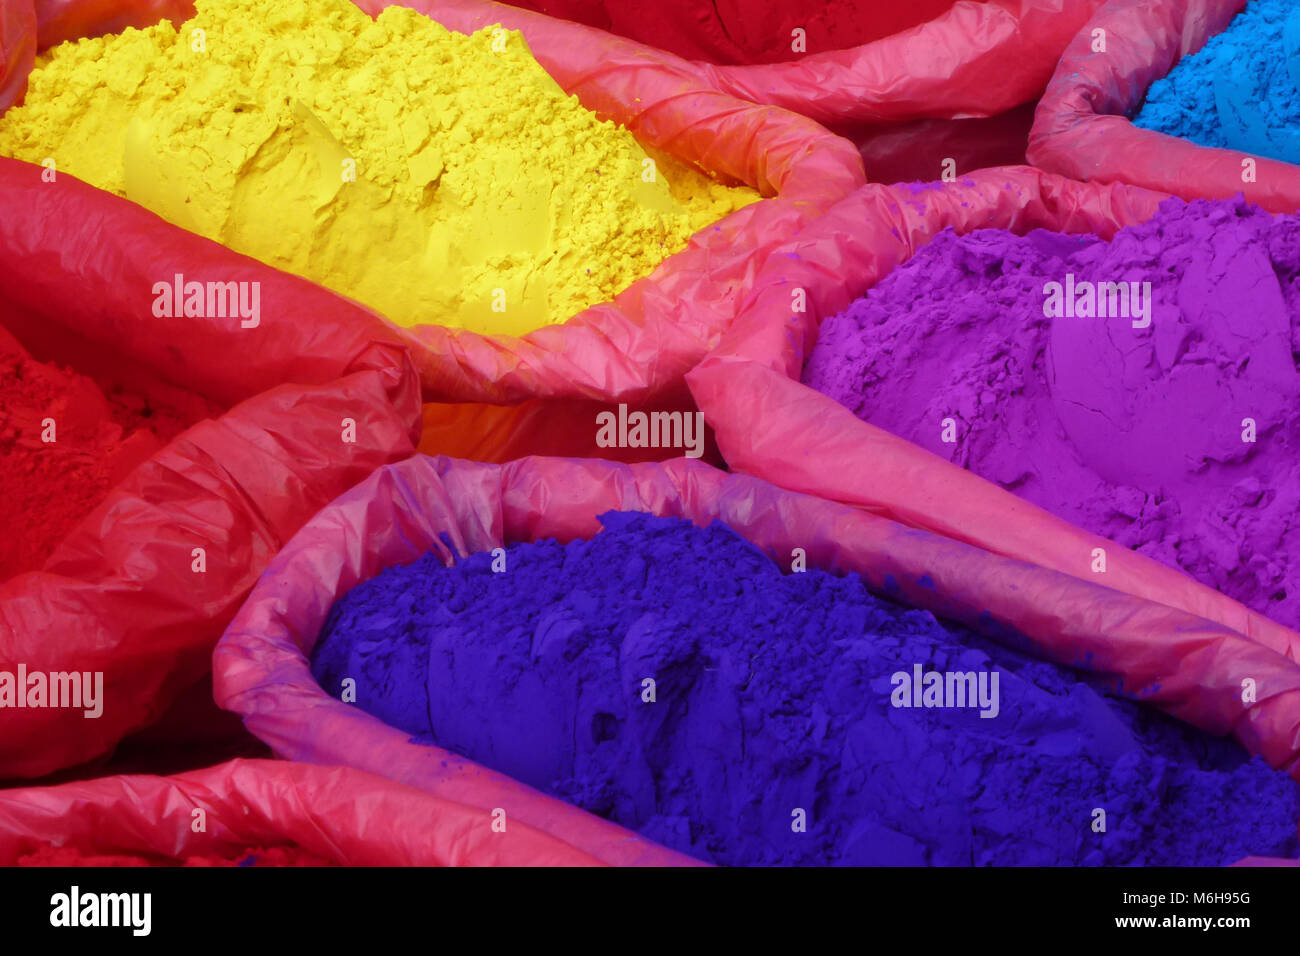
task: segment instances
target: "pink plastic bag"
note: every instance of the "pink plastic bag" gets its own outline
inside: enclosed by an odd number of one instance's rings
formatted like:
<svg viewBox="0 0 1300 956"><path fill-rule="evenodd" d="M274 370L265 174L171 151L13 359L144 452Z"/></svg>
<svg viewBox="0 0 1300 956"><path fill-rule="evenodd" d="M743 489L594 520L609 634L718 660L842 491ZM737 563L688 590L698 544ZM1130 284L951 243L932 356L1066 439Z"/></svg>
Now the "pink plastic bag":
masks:
<svg viewBox="0 0 1300 956"><path fill-rule="evenodd" d="M825 123L903 121L924 118L990 117L1038 97L1065 46L1103 0L991 0L985 3L960 3L928 23L853 49L814 54L791 63L753 66L703 66L708 78L724 91L757 102L786 107Z"/></svg>
<svg viewBox="0 0 1300 956"><path fill-rule="evenodd" d="M817 119L859 146L870 182L925 181L939 178L950 160L959 174L986 166L1025 163L1025 147L1035 102L1070 38L1104 0L981 0L977 3L940 0L906 4L873 1L863 5L853 36L879 30L872 41L833 52L814 26L804 37L812 53L791 53L753 66L726 27L740 20L749 0L718 6L699 0L680 0L648 6L631 0L580 0L576 3L545 0L513 0L510 4L573 20L670 51L696 63L713 84L742 98L783 107ZM532 22L513 11L503 11L500 19L516 26ZM775 31L778 25L769 22L752 30ZM848 16L844 7L826 16Z"/></svg>
<svg viewBox="0 0 1300 956"><path fill-rule="evenodd" d="M0 791L0 866L10 866L46 843L72 848L88 855L141 855L180 862L187 856L225 856L255 847L295 846L337 864L359 866L520 865L596 865L599 861L517 821L503 833L492 832L490 815L360 771L265 760L238 760L202 770L166 777L139 775L109 777L49 787L30 787ZM195 810L204 811L205 831L194 832Z"/></svg>
<svg viewBox="0 0 1300 956"><path fill-rule="evenodd" d="M219 705L243 715L247 727L281 756L295 760L357 767L468 806L505 809L509 819L518 819L608 863L650 862L663 851L610 824L437 747L411 742L410 735L326 694L311 675L308 657L336 597L382 570L435 549L445 560L523 540L587 537L599 531L598 515L613 508L687 517L700 525L718 517L775 558L786 562L794 547L805 548L809 566L860 573L870 588L1002 638L1016 633L1062 664L1088 661L1091 669L1123 681L1128 693L1214 733L1230 733L1274 764L1300 773L1300 666L1239 634L1177 610L911 528L851 507L781 490L767 483L683 459L663 464L618 465L596 460L530 458L498 466L419 456L382 469L324 509L278 554L222 638L213 657L215 694ZM1269 689L1253 707L1239 701L1240 679L1247 674ZM1158 654L1152 650L1152 634L1163 635Z"/></svg>
<svg viewBox="0 0 1300 956"><path fill-rule="evenodd" d="M813 53L844 46L840 29L844 27L856 45L882 39L938 17L952 7L956 0L910 0L906 3L894 3L889 0L852 0L847 4L825 3L820 6L769 0L765 6L749 0L661 0L652 6L633 0L506 0L510 5L593 26L668 51L682 57L718 64L782 63L801 57L790 49L792 41L782 16L793 16L789 29L807 14L822 14L814 23L803 23L806 44Z"/></svg>
<svg viewBox="0 0 1300 956"><path fill-rule="evenodd" d="M873 124L835 127L835 131L856 143L870 182L885 184L942 180L946 174L964 175L970 171L996 166L1024 164L1029 132L1033 121L1034 104L1029 103L990 117L954 119L922 119L900 124Z"/></svg>
<svg viewBox="0 0 1300 956"><path fill-rule="evenodd" d="M1222 32L1245 4L1245 0L1110 0L1070 43L1039 104L1030 137L1028 160L1041 168L1080 180L1127 183L1164 191L1186 198L1228 198L1241 191L1246 199L1274 212L1292 212L1300 207L1300 167L1255 156L1255 182L1243 182L1243 152L1201 146L1179 138L1136 127L1125 117L1142 102L1152 82L1166 75L1181 58L1199 50L1212 35ZM1092 52L1095 30L1105 30L1106 52Z"/></svg>
<svg viewBox="0 0 1300 956"><path fill-rule="evenodd" d="M576 7L529 0L520 5L545 8L649 43L673 30L679 33L673 51L693 61L719 89L753 102L780 106L829 124L852 122L903 122L917 119L991 116L1035 99L1040 94L1065 46L1103 0L989 0L985 2L929 3L928 20L902 7L915 5L880 2L879 19L915 25L848 49L790 53L786 61L740 66L741 49L725 34L725 14L716 11L707 24L692 20L679 2L676 10L617 0L595 5L618 11L618 17L601 17L591 3ZM496 15L505 25L524 25L529 14L509 10ZM863 18L878 14L863 9Z"/></svg>

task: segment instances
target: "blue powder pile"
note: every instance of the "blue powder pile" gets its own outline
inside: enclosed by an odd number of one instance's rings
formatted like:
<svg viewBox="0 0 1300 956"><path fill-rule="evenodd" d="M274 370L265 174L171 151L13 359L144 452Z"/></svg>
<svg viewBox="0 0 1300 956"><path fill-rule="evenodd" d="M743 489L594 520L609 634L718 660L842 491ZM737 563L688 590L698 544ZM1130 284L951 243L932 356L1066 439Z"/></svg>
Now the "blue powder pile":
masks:
<svg viewBox="0 0 1300 956"><path fill-rule="evenodd" d="M328 692L337 693L345 676L357 680L358 705L382 720L705 861L726 864L1224 864L1250 854L1295 855L1300 787L1242 750L1128 701L1109 698L1071 672L1021 655L921 612L870 595L856 575L841 578L815 569L786 575L760 551L718 521L702 529L680 519L609 512L600 535L562 545L551 539L507 548L505 572L493 573L491 555L476 554L447 569L434 554L386 571L346 593L333 608L313 656L313 673ZM892 676L914 670L970 672L998 689L996 717L980 717L980 708L895 707L890 699L907 700ZM1105 810L1105 832L1093 832L1096 807Z"/></svg>
<svg viewBox="0 0 1300 956"><path fill-rule="evenodd" d="M1297 64L1287 62L1300 48L1300 21L1286 24L1295 7L1289 0L1251 0L1222 33L1210 38L1201 50L1180 60L1167 76L1154 82L1133 122L1137 126L1190 140L1202 146L1234 149L1300 164L1300 91L1296 86Z"/></svg>

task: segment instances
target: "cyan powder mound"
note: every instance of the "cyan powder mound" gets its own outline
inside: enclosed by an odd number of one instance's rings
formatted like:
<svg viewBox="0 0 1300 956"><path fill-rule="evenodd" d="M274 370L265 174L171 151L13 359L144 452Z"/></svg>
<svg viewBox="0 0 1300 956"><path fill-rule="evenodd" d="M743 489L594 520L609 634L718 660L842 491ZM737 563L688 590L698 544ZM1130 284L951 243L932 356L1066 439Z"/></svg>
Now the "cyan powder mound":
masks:
<svg viewBox="0 0 1300 956"><path fill-rule="evenodd" d="M1180 137L1207 147L1230 148L1300 164L1300 92L1296 81L1300 73L1300 20L1291 0L1252 0L1223 32L1210 38L1201 50L1181 59L1166 76L1153 82L1133 122L1136 126Z"/></svg>
<svg viewBox="0 0 1300 956"><path fill-rule="evenodd" d="M432 553L359 584L335 603L313 655L312 671L328 692L337 694L345 677L356 680L357 706L391 724L701 859L722 864L1222 864L1249 854L1295 855L1300 787L1228 741L1215 739L1127 701L1110 698L1075 675L870 595L857 575L840 578L818 570L789 574L719 521L701 529L681 519L610 512L592 540L522 543L506 549L505 571L494 572L492 555L476 554L447 567ZM970 674L959 707L924 706L948 698L917 695L902 683L917 673Z"/></svg>
<svg viewBox="0 0 1300 956"><path fill-rule="evenodd" d="M1300 627L1300 534L1292 534L1300 507L1300 385L1294 357L1300 353L1300 218L1270 215L1239 200L1183 202L1169 199L1151 221L1119 231L1112 242L1036 231L1022 238L1001 230L941 234L842 313L824 322L803 373L803 382L837 400L862 418L997 483L1051 513L1178 569L1286 625ZM1104 283L1150 283L1149 317L1112 317L1047 316L1050 282L1073 289L1079 306Z"/></svg>

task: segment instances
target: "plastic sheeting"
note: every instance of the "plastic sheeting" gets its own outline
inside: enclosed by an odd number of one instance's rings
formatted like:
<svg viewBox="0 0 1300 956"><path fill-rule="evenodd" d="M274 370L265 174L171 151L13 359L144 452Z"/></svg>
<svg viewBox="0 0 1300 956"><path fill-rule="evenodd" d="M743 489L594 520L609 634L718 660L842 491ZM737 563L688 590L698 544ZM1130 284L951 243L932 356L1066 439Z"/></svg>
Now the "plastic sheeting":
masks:
<svg viewBox="0 0 1300 956"><path fill-rule="evenodd" d="M790 63L749 66L699 65L718 89L756 102L785 107L826 123L902 121L924 118L989 117L1035 99L1045 86L1063 49L1104 0L991 0L985 3L957 2L950 10L930 22L856 48L809 55Z"/></svg>
<svg viewBox="0 0 1300 956"><path fill-rule="evenodd" d="M1068 46L1037 108L1027 156L1032 164L1079 180L1126 183L1164 191L1186 198L1228 198L1240 192L1250 201L1276 213L1300 210L1300 166L1255 156L1255 182L1243 181L1243 161L1250 155L1236 150L1204 147L1174 136L1136 127L1126 118L1142 103L1151 84L1168 73L1181 58L1200 50L1211 36L1223 31L1245 4L1245 0L1110 0ZM1093 53L1093 30L1105 30L1106 51Z"/></svg>
<svg viewBox="0 0 1300 956"><path fill-rule="evenodd" d="M40 167L0 159L0 321L22 341L67 342L129 360L121 371L136 367L234 408L219 418L199 423L134 471L64 540L42 569L0 583L0 670L104 672L104 715L86 719L79 708L6 708L0 738L0 779L41 775L104 755L126 734L149 725L208 673L211 647L270 558L313 512L380 465L412 454L421 429L418 381L402 346L383 320L304 280L271 270L74 180L54 186L40 182ZM173 275L261 282L262 322L246 330L237 318L158 319L152 314L153 282ZM192 571L195 548L204 548L205 572ZM344 441L345 419L355 423L355 441Z"/></svg>
<svg viewBox="0 0 1300 956"><path fill-rule="evenodd" d="M784 107L829 124L849 122L900 122L918 119L991 116L1035 99L1040 94L1065 46L1103 0L990 0L930 6L928 23L905 4L880 2L880 19L897 25L907 21L910 27L848 49L791 55L786 62L738 66L741 51L719 26L716 37L684 11L642 4L616 19L602 16L603 8L633 7L624 0L602 4L546 4L531 0L526 7L544 6L566 16L599 26L608 20L610 29L646 42L675 32L674 52L693 61L718 88L751 101ZM501 21L524 23L523 16L511 11L500 14Z"/></svg>
<svg viewBox="0 0 1300 956"><path fill-rule="evenodd" d="M324 384L354 369L358 361L376 364L374 353L384 353L389 364L405 347L393 327L375 314L308 281L271 268L209 240L173 226L138 205L103 192L60 172L55 183L42 182L42 167L0 157L0 298L9 314L4 321L20 340L42 339L55 346L67 335L84 352L108 351L151 368L174 383L230 405L285 383ZM155 282L172 282L179 273L186 281L259 282L260 318L257 327L243 328L239 317L155 317L153 311Z"/></svg>
<svg viewBox="0 0 1300 956"><path fill-rule="evenodd" d="M50 787L30 787L0 791L0 866L11 866L38 847L51 842L89 854L145 855L176 861L191 855L226 856L250 847L294 845L338 864L360 866L422 866L515 863L521 865L596 865L597 860L519 822L512 822L503 833L492 831L490 815L360 771L263 760L237 760L207 769L168 777L142 775L116 776ZM194 810L204 811L206 831L193 832Z"/></svg>
<svg viewBox="0 0 1300 956"><path fill-rule="evenodd" d="M1211 620L1292 661L1300 660L1300 635L1180 572L1071 525L990 482L858 418L836 402L797 381L821 318L837 313L946 226L962 232L991 226L1021 232L1034 228L1113 235L1117 228L1146 220L1165 196L1133 187L1081 184L1023 167L980 171L954 184L921 188L868 186L840 204L817 225L771 259L747 305L717 350L686 378L714 430L721 452L731 467L791 489L854 505L907 524L1089 581L1099 580L1090 568L1093 547L1107 548L1106 586ZM1061 600L1057 609L1060 619L1094 619L1100 610L1088 601L1072 605ZM1164 626L1144 636L1152 650L1177 643L1181 636ZM791 312L792 292L807 289L808 312ZM1189 662L1189 679L1201 680L1199 666Z"/></svg>
<svg viewBox="0 0 1300 956"><path fill-rule="evenodd" d="M0 2L0 112L21 98L25 90L26 78L34 63L36 22L35 13L29 0L17 2Z"/></svg>
<svg viewBox="0 0 1300 956"><path fill-rule="evenodd" d="M835 131L856 143L863 159L869 181L879 183L926 182L941 179L949 172L958 176L986 167L1024 164L1029 132L1033 121L1034 104L1029 103L992 117L956 119L922 119L903 124L878 124L836 127Z"/></svg>
<svg viewBox="0 0 1300 956"><path fill-rule="evenodd" d="M274 560L221 640L213 657L215 697L220 705L243 715L247 727L282 757L313 763L353 766L468 806L497 809L608 863L653 862L662 850L621 829L438 747L425 744L324 692L309 671L309 655L336 597L385 568L436 550L446 560L527 539L589 537L599 530L598 515L615 508L686 517L702 525L718 517L783 564L796 546L805 549L809 566L860 573L873 590L974 627L997 639L1030 646L1062 663L1086 666L1123 684L1132 695L1214 733L1231 733L1275 764L1300 773L1300 665L1220 625L1061 573L1001 556L840 504L792 493L744 475L730 475L692 461L623 465L591 460L530 458L500 466L419 456L381 469L314 517ZM1249 706L1240 701L1240 680L1251 675L1262 689L1259 702Z"/></svg>
<svg viewBox="0 0 1300 956"><path fill-rule="evenodd" d="M777 12L757 0L661 0L651 6L634 0L506 0L508 4L593 26L675 53L679 56L719 64L740 64L786 61L798 57L788 48L792 38L780 35L781 21L754 22ZM851 24L849 12L841 8L838 15L823 19L824 25L805 39L818 50L826 47L827 36L846 26L857 44L889 36L939 16L953 5L956 0L908 0L907 4L887 0L857 0L862 4ZM797 19L819 13L816 3L795 2L793 13ZM768 44L780 38L781 47L775 50Z"/></svg>
<svg viewBox="0 0 1300 956"><path fill-rule="evenodd" d="M428 401L512 404L543 397L638 401L681 384L681 376L710 349L732 318L750 280L769 253L864 181L861 160L851 144L801 116L746 103L716 90L686 61L598 31L479 0L424 0L407 4L456 30L471 31L515 16L530 18L523 30L536 57L567 92L577 95L586 107L627 127L644 142L730 180L749 183L771 199L740 210L695 236L688 247L616 297L569 320L518 338L477 333L431 324L393 330L410 346ZM43 41L104 32L126 22L139 24L170 10L183 17L187 4L155 0L129 0L117 3L62 0L42 5ZM71 238L60 222L52 220L33 232L30 253L45 260L56 258ZM116 236L117 249L129 244L131 255L155 256L187 234L176 227L160 225L150 233L160 249L150 249L144 236ZM82 214L95 217L123 201L100 192L98 202L83 199ZM106 270L109 253L73 268ZM386 4L368 0L357 5L374 14ZM47 189L63 191L64 177Z"/></svg>
<svg viewBox="0 0 1300 956"><path fill-rule="evenodd" d="M413 374L394 369L362 369L327 386L283 386L238 406L219 419L190 429L119 485L58 548L41 571L20 575L0 584L0 670L103 672L103 714L87 719L80 708L56 707L5 709L0 737L0 778L35 777L106 754L126 734L149 725L208 672L212 646L270 558L298 526L326 502L382 464L410 454L418 421ZM356 421L357 442L341 442L339 423L346 417ZM196 548L202 548L206 570L195 572Z"/></svg>

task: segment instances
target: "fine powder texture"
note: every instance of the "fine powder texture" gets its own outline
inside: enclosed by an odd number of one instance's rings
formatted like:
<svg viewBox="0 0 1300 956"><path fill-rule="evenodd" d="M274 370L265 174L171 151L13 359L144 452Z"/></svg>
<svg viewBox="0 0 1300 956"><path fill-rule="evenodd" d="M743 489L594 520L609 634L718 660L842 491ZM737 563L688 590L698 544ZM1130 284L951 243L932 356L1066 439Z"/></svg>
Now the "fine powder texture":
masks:
<svg viewBox="0 0 1300 956"><path fill-rule="evenodd" d="M532 57L521 34L489 29L464 37L404 7L389 7L373 21L347 0L198 0L196 17L177 28L170 23L62 45L41 57L23 105L0 118L0 154L38 163L53 157L59 169L146 206L173 223L368 304L399 324L433 323L517 334L564 320L592 305L608 300L677 251L700 229L759 197L752 189L726 187L664 155L648 156L629 131L595 116L562 90Z"/></svg>
<svg viewBox="0 0 1300 956"><path fill-rule="evenodd" d="M641 0L510 0L512 5L595 26L686 57L721 64L757 64L798 60L805 55L859 46L934 19L952 7L955 0L910 0L906 3L882 3L875 0L663 0L649 5ZM795 29L803 29L802 50L795 49Z"/></svg>
<svg viewBox="0 0 1300 956"><path fill-rule="evenodd" d="M112 487L188 425L175 410L154 405L142 396L119 392L107 397L92 380L60 366L35 361L4 329L0 327L0 582L24 571L37 570L67 533L108 494Z"/></svg>
<svg viewBox="0 0 1300 956"><path fill-rule="evenodd" d="M491 554L477 554L446 568L433 553L360 584L335 603L313 655L313 672L330 694L354 678L358 706L389 723L701 859L722 864L1221 864L1249 854L1294 855L1300 787L1228 741L1217 740L1128 701L1109 698L1068 672L870 595L856 575L840 578L815 569L785 576L764 554L718 521L703 530L681 519L609 512L602 533L564 545L548 540L508 547L504 572L493 572ZM999 676L997 716L985 718L974 708L893 707L893 674L914 668ZM1093 832L1094 809L1106 810L1106 833ZM807 832L795 832L802 809Z"/></svg>
<svg viewBox="0 0 1300 956"><path fill-rule="evenodd" d="M56 847L51 844L45 844L18 859L17 865L29 867L138 867L161 866L206 867L312 867L337 865L295 846L280 846L268 848L248 848L222 856L191 855L177 861L163 861L127 854L96 854L83 852L73 847Z"/></svg>
<svg viewBox="0 0 1300 956"><path fill-rule="evenodd" d="M1300 62L1300 23L1292 0L1251 0L1222 33L1210 38L1202 49L1180 60L1166 77L1154 81L1133 123L1140 127L1183 138L1204 146L1236 149L1293 163L1300 163Z"/></svg>
<svg viewBox="0 0 1300 956"><path fill-rule="evenodd" d="M802 379L868 421L995 482L1061 518L1169 565L1290 627L1300 626L1300 535L1291 533L1300 509L1300 387L1294 357L1300 350L1300 218L1274 217L1242 201L1169 201L1146 223L1119 231L1112 242L1040 232L1021 237L999 230L941 234L844 312L824 322ZM1151 282L1150 327L1133 328L1133 318L1044 317L1046 282L1065 283L1069 273L1077 282Z"/></svg>

